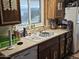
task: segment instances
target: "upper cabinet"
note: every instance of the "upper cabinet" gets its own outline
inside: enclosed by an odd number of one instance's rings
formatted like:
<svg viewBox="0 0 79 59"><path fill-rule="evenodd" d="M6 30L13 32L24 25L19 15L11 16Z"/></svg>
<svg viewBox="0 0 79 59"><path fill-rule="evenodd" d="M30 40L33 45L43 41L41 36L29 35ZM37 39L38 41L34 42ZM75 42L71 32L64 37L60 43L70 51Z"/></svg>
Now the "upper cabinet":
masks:
<svg viewBox="0 0 79 59"><path fill-rule="evenodd" d="M17 24L21 22L20 17L20 0L0 0L0 25L6 25Z"/></svg>
<svg viewBox="0 0 79 59"><path fill-rule="evenodd" d="M43 6L45 6L44 11L45 9L45 19L48 19L53 18L51 19L60 18L64 18L64 9L65 11L64 4L64 0L43 0L45 1L45 5Z"/></svg>
<svg viewBox="0 0 79 59"><path fill-rule="evenodd" d="M56 10L56 5L57 3L56 2L58 1L54 0L48 0L48 19L53 18L55 18Z"/></svg>
<svg viewBox="0 0 79 59"><path fill-rule="evenodd" d="M57 0L56 3L57 3L56 6L56 13L55 17L58 18L64 18L65 9L64 4L64 0Z"/></svg>

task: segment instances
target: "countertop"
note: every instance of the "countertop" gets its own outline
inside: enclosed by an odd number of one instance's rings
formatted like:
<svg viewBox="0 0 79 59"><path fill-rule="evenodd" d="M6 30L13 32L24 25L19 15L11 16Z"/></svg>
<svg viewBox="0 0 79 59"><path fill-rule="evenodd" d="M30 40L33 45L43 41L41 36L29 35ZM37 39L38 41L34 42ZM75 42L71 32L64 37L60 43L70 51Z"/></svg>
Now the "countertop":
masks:
<svg viewBox="0 0 79 59"><path fill-rule="evenodd" d="M56 29L54 30L47 30L53 32L55 32L53 33L55 34L50 37L45 38L47 39L35 41L31 40L29 40L26 38L25 37L21 38L20 42L24 42L22 43L24 44L20 45L15 44L13 49L9 50L4 48L2 49L0 49L0 53L1 53L6 57L8 57L16 53L26 49L30 48L39 44L45 41L57 36L65 33L69 31L65 29Z"/></svg>

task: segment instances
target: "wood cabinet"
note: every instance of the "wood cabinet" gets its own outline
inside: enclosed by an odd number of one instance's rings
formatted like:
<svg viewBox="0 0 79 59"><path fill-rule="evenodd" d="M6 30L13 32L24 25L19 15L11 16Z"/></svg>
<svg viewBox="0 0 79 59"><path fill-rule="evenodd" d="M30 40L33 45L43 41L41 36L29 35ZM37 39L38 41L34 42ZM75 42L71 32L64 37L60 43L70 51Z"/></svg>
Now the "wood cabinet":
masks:
<svg viewBox="0 0 79 59"><path fill-rule="evenodd" d="M60 48L60 52L59 56L60 54L60 59L64 58L65 50L65 34L61 34L63 35L60 35L59 39L60 38L59 42L60 40L59 44L60 42L59 46L60 46L59 50Z"/></svg>
<svg viewBox="0 0 79 59"><path fill-rule="evenodd" d="M48 0L48 12L47 10L48 14L48 19L53 18L54 20L55 16L56 12L55 14L56 10L56 0Z"/></svg>
<svg viewBox="0 0 79 59"><path fill-rule="evenodd" d="M51 47L51 59L59 59L59 43L56 43L55 45Z"/></svg>
<svg viewBox="0 0 79 59"><path fill-rule="evenodd" d="M64 18L65 9L64 4L64 0L57 0L56 3L56 12L55 17L58 18Z"/></svg>
<svg viewBox="0 0 79 59"><path fill-rule="evenodd" d="M58 37L54 38L49 40L49 41L41 43L39 46L39 52L38 50L39 54L38 52L39 56L38 54L38 59L58 59L59 55L59 44Z"/></svg>
<svg viewBox="0 0 79 59"><path fill-rule="evenodd" d="M64 18L65 9L64 4L64 0L45 0L44 8L45 6L44 11L45 9L45 19L48 19L53 18L51 19L60 18Z"/></svg>
<svg viewBox="0 0 79 59"><path fill-rule="evenodd" d="M72 31L69 31L69 32L59 35L59 36L49 40L38 45L38 59L61 59L65 58L68 53L68 56L71 52L72 46L72 39L73 35L72 37Z"/></svg>
<svg viewBox="0 0 79 59"><path fill-rule="evenodd" d="M39 52L39 57L38 55L39 58L37 59L50 59L50 52L49 48L47 48Z"/></svg>
<svg viewBox="0 0 79 59"><path fill-rule="evenodd" d="M66 58L67 55L71 55L72 54L73 44L73 33L74 32L70 31L64 34L60 35L60 43L59 41L60 45L60 59L65 58Z"/></svg>
<svg viewBox="0 0 79 59"><path fill-rule="evenodd" d="M45 41L41 43L36 46L26 50L15 55L10 58L13 59L64 59L67 55L71 54L72 50L71 51L72 47L72 40L73 42L72 38L73 40L72 31L69 31L69 32L61 34L61 35L55 37ZM1 58L0 57L0 59L1 59Z"/></svg>
<svg viewBox="0 0 79 59"><path fill-rule="evenodd" d="M7 25L16 24L21 22L20 17L20 0L0 0L0 25Z"/></svg>
<svg viewBox="0 0 79 59"><path fill-rule="evenodd" d="M11 57L11 59L37 59L37 46L33 47L25 51L19 53Z"/></svg>
<svg viewBox="0 0 79 59"><path fill-rule="evenodd" d="M73 44L73 34L72 33L74 32L71 31L67 33L66 36L66 48L65 55L69 55L72 54Z"/></svg>

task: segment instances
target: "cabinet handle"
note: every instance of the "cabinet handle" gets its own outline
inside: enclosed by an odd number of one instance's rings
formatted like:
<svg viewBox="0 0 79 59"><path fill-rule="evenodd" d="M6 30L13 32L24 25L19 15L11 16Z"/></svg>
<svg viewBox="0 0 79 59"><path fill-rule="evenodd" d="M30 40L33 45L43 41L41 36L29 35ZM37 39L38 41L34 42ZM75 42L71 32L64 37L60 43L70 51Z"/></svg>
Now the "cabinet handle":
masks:
<svg viewBox="0 0 79 59"><path fill-rule="evenodd" d="M57 55L57 51L55 51L54 54L54 59L56 59Z"/></svg>
<svg viewBox="0 0 79 59"><path fill-rule="evenodd" d="M24 56L26 56L30 54L31 53L28 53L24 54Z"/></svg>
<svg viewBox="0 0 79 59"><path fill-rule="evenodd" d="M48 59L48 57L44 58L47 59Z"/></svg>

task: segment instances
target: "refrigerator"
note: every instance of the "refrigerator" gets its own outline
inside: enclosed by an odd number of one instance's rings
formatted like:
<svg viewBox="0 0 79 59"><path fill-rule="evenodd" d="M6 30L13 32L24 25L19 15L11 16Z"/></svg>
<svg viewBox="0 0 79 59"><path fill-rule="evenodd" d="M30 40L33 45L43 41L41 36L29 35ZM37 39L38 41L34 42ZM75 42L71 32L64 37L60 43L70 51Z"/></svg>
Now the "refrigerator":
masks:
<svg viewBox="0 0 79 59"><path fill-rule="evenodd" d="M72 48L73 53L76 53L79 49L79 7L66 7L65 10L65 19L73 21L73 50Z"/></svg>

